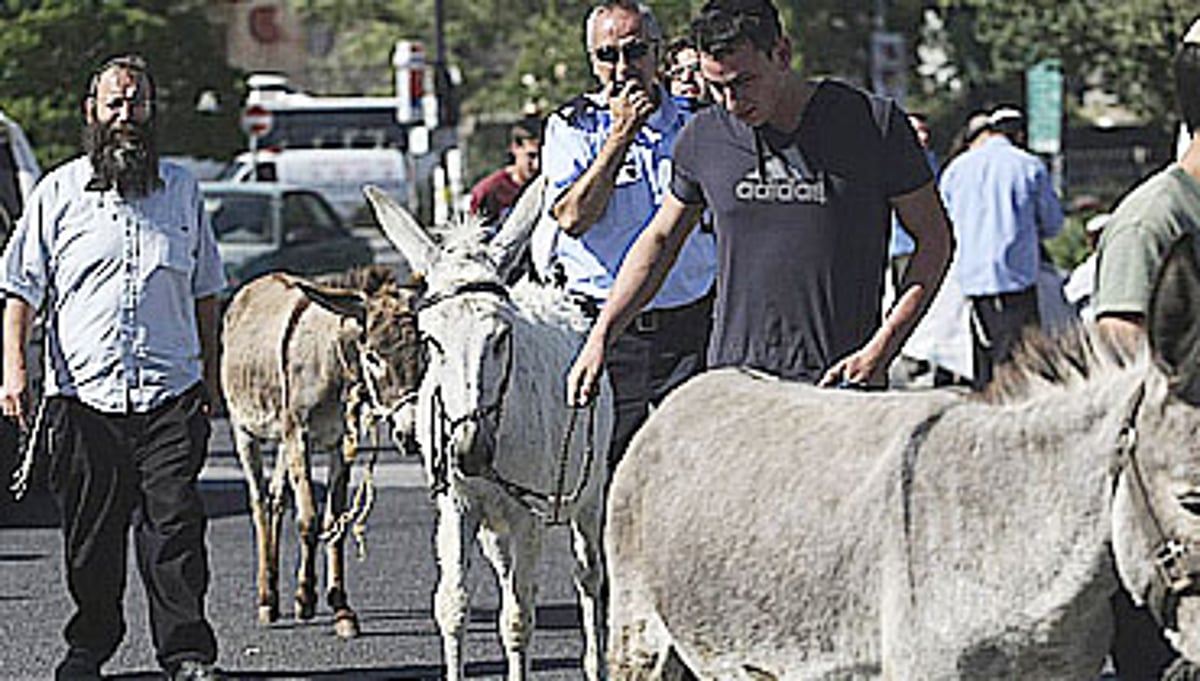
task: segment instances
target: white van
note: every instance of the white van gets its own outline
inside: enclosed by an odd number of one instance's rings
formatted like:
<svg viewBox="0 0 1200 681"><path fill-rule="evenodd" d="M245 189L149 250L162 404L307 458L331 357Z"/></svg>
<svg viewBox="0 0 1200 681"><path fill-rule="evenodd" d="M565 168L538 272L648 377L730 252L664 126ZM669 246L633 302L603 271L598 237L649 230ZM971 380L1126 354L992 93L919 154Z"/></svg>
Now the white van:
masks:
<svg viewBox="0 0 1200 681"><path fill-rule="evenodd" d="M403 205L409 205L409 187L406 157L402 151L392 148L290 148L280 150L268 148L255 153L243 152L223 171L219 179L238 182L280 182L316 190L323 195L347 223L372 222L361 186L367 184L375 185L394 197ZM253 155L257 156L257 178L253 171Z"/></svg>

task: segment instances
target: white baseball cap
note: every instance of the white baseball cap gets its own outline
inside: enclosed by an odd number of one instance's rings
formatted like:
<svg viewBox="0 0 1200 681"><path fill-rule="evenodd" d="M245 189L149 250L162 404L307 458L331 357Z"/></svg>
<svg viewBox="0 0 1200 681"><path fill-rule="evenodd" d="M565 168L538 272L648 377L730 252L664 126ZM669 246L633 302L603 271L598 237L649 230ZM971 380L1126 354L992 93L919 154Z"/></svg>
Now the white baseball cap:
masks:
<svg viewBox="0 0 1200 681"><path fill-rule="evenodd" d="M1193 22L1182 40L1183 44L1193 44L1200 45L1200 17L1197 20Z"/></svg>
<svg viewBox="0 0 1200 681"><path fill-rule="evenodd" d="M1014 124L1022 121L1024 117L1021 111L1013 107L1000 107L991 112L989 116L988 121L991 126L996 126L1008 123Z"/></svg>

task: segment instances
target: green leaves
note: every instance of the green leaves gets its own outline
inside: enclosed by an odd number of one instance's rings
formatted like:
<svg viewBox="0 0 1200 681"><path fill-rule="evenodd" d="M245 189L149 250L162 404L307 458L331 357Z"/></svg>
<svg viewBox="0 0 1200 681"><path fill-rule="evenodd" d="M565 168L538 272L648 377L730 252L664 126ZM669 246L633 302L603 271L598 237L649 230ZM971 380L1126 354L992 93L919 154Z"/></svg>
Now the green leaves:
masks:
<svg viewBox="0 0 1200 681"><path fill-rule="evenodd" d="M78 153L82 118L81 107L90 72L109 56L136 51L148 59L157 81L160 148L164 154L202 154L208 156L231 152L243 143L236 127L239 102L238 74L228 67L204 13L204 3L195 0L171 2L98 2L83 0L58 0L51 2L6 2L0 10L0 107L25 129L43 166L49 168ZM199 114L194 110L199 93L207 88L216 91L224 109L218 114Z"/></svg>

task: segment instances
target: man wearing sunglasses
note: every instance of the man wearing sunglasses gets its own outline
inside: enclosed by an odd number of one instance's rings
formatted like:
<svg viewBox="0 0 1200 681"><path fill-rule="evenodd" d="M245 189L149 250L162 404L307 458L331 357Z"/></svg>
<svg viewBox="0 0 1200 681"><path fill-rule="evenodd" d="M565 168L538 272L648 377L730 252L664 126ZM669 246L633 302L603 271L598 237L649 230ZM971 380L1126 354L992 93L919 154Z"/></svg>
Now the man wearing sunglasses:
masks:
<svg viewBox="0 0 1200 681"><path fill-rule="evenodd" d="M587 50L599 90L575 98L548 117L541 163L550 185L549 209L533 238L534 260L544 278L557 279L592 317L604 306L622 259L656 211L668 191L673 143L689 117L657 81L657 54L662 34L652 13L644 5L626 0L609 0L592 9L586 25ZM715 244L711 234L697 232L682 239L673 271L665 277L661 291L634 315L628 330L615 340L606 365L615 395L616 421L609 457L610 467L616 464L630 439L655 404L672 388L703 368L711 310L711 292L715 271Z"/></svg>
<svg viewBox="0 0 1200 681"><path fill-rule="evenodd" d="M792 69L791 45L771 0L709 0L692 26L703 74L717 102L695 115L677 140L671 185L660 210L627 254L608 300L568 376L567 392L577 404L590 401L613 340L654 293L705 209L712 212L719 249L720 274L714 324L707 360L709 366L748 366L786 378L833 386L883 386L889 365L941 284L952 248L951 233L927 163L903 111L892 102L834 80L810 80ZM893 306L884 315L881 306L890 212L894 207L916 247Z"/></svg>

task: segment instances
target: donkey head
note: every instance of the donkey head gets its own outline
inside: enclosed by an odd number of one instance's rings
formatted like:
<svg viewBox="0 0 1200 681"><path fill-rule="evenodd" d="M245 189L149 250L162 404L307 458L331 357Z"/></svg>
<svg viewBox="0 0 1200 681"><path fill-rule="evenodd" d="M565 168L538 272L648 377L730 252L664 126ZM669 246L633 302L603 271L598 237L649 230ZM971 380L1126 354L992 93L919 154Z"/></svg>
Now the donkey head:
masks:
<svg viewBox="0 0 1200 681"><path fill-rule="evenodd" d="M358 359L359 373L373 412L390 419L394 428L402 432L412 429L405 419L405 409L410 409L425 368L425 360L417 325L416 303L420 294L420 285L400 286L392 279L384 279L365 288L347 289L318 286L297 279L297 284L314 302L354 322L357 330L349 350Z"/></svg>
<svg viewBox="0 0 1200 681"><path fill-rule="evenodd" d="M1146 321L1152 364L1141 392L1135 394L1127 418L1136 419L1124 438L1122 470L1114 501L1113 547L1122 579L1136 600L1145 601L1164 627L1178 631L1175 644L1190 660L1200 660L1200 459L1196 449L1200 436L1200 272L1192 236L1181 238L1168 253L1153 293Z"/></svg>
<svg viewBox="0 0 1200 681"><path fill-rule="evenodd" d="M430 342L428 374L422 384L420 398L423 408L418 420L429 430L428 448L435 457L433 462L451 466L464 475L484 474L494 461L501 422L505 410L515 408L506 402L514 370L514 311L508 301L506 290L497 283L477 282L447 291L443 296L432 298L422 310L421 319Z"/></svg>
<svg viewBox="0 0 1200 681"><path fill-rule="evenodd" d="M544 179L529 187L495 237L487 243L481 223L469 217L449 226L438 243L406 211L385 194L367 187L367 195L386 234L428 285L418 305L419 323L428 353L428 367L419 392L418 436L435 487L446 484L450 466L463 475L485 474L494 459L509 384L513 381L515 349L515 312L504 283L517 264L540 213Z"/></svg>

